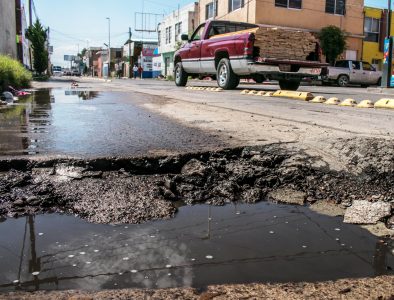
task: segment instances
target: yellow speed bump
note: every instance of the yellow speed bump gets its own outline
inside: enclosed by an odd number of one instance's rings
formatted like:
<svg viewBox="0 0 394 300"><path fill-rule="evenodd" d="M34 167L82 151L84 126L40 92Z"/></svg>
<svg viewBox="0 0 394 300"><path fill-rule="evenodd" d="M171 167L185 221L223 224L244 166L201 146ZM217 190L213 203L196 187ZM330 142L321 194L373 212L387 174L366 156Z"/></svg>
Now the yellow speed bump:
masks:
<svg viewBox="0 0 394 300"><path fill-rule="evenodd" d="M331 97L333 98L329 98L325 103L324 101L324 104L331 105L338 105L340 104L340 100L338 98L334 97Z"/></svg>
<svg viewBox="0 0 394 300"><path fill-rule="evenodd" d="M282 97L295 99L300 100L308 101L313 99L314 98L313 94L306 92L289 91L283 90L278 90L272 95L275 97Z"/></svg>
<svg viewBox="0 0 394 300"><path fill-rule="evenodd" d="M349 99L351 98L347 99L346 99L339 104L339 106L342 106L353 107L357 105L357 102L353 99Z"/></svg>
<svg viewBox="0 0 394 300"><path fill-rule="evenodd" d="M374 104L373 103L371 100L364 100L360 102L356 107L361 108L374 108Z"/></svg>
<svg viewBox="0 0 394 300"><path fill-rule="evenodd" d="M244 90L240 93L243 95L249 94L249 90Z"/></svg>
<svg viewBox="0 0 394 300"><path fill-rule="evenodd" d="M323 96L317 96L310 101L312 103L323 103L327 101L327 99Z"/></svg>
<svg viewBox="0 0 394 300"><path fill-rule="evenodd" d="M374 106L376 108L385 108L394 109L394 99L382 99L378 101L377 101Z"/></svg>
<svg viewBox="0 0 394 300"><path fill-rule="evenodd" d="M248 95L255 95L257 92L254 90L250 90L252 91L249 91Z"/></svg>
<svg viewBox="0 0 394 300"><path fill-rule="evenodd" d="M272 97L274 94L274 92L267 92L262 96L267 97Z"/></svg>
<svg viewBox="0 0 394 300"><path fill-rule="evenodd" d="M213 88L212 91L215 92L219 92L223 91L223 89L219 87L217 88Z"/></svg>
<svg viewBox="0 0 394 300"><path fill-rule="evenodd" d="M264 91L260 91L255 94L257 96L264 96L265 94L265 92Z"/></svg>

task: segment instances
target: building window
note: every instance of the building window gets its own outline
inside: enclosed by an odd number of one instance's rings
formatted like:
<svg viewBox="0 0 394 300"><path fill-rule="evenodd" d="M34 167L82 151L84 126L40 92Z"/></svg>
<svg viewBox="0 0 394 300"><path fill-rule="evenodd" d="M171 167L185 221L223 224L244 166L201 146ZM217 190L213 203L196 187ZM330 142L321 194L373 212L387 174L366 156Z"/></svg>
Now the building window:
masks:
<svg viewBox="0 0 394 300"><path fill-rule="evenodd" d="M175 24L175 40L177 41L182 31L182 22L178 22L180 23Z"/></svg>
<svg viewBox="0 0 394 300"><path fill-rule="evenodd" d="M379 42L380 23L380 19L379 19L367 17L366 16L364 25L365 41L374 42Z"/></svg>
<svg viewBox="0 0 394 300"><path fill-rule="evenodd" d="M172 34L172 26L169 26L168 29L168 43L171 43L172 39L171 40Z"/></svg>
<svg viewBox="0 0 394 300"><path fill-rule="evenodd" d="M229 0L229 7L228 11L230 12L240 8L244 6L244 0Z"/></svg>
<svg viewBox="0 0 394 300"><path fill-rule="evenodd" d="M168 26L166 29L165 43L166 44L168 44Z"/></svg>
<svg viewBox="0 0 394 300"><path fill-rule="evenodd" d="M161 44L161 31L158 31L158 46L162 45Z"/></svg>
<svg viewBox="0 0 394 300"><path fill-rule="evenodd" d="M218 11L218 0L214 0L216 1L211 2L206 5L205 16L206 19L210 19L216 17L218 14L217 9Z"/></svg>
<svg viewBox="0 0 394 300"><path fill-rule="evenodd" d="M326 13L342 15L345 15L346 9L346 0L326 0Z"/></svg>
<svg viewBox="0 0 394 300"><path fill-rule="evenodd" d="M302 0L275 0L275 6L280 7L296 9L301 9L302 7Z"/></svg>

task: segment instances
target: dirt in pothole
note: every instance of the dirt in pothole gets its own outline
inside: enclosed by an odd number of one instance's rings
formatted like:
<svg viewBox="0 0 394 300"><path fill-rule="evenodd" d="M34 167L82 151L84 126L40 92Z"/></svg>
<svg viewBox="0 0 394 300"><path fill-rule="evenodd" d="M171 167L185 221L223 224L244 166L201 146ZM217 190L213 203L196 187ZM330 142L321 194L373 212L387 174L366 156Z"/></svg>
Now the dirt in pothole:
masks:
<svg viewBox="0 0 394 300"><path fill-rule="evenodd" d="M275 144L271 145L230 149L214 152L196 153L175 156L138 158L108 158L84 160L66 159L56 159L45 161L37 161L25 159L0 161L0 216L16 217L28 214L50 211L70 212L95 223L139 223L149 220L169 218L174 215L179 201L187 204L204 203L220 205L233 201L252 203L266 200L302 204L324 201L337 204L343 207L350 207L354 200L361 200L389 202L394 199L394 151L382 151L387 147L393 148L393 143L382 140L356 140L339 141L333 147L338 154L344 154L344 163L350 171L334 171L326 167L316 167L321 157L312 157L300 151L290 151L283 145ZM385 220L389 226L394 219L388 216Z"/></svg>

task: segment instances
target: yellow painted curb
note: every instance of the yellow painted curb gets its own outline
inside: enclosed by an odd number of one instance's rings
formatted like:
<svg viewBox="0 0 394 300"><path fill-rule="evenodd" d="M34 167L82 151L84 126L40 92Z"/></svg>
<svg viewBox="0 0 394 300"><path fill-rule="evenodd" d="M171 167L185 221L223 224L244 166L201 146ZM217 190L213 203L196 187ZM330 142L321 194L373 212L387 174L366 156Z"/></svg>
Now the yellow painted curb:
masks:
<svg viewBox="0 0 394 300"><path fill-rule="evenodd" d="M267 97L272 97L274 94L274 92L267 92L262 96Z"/></svg>
<svg viewBox="0 0 394 300"><path fill-rule="evenodd" d="M213 88L213 90L211 91L215 92L219 92L223 91L223 89L219 87L217 88Z"/></svg>
<svg viewBox="0 0 394 300"><path fill-rule="evenodd" d="M382 99L378 101L377 101L374 106L376 108L383 108L394 109L394 99Z"/></svg>
<svg viewBox="0 0 394 300"><path fill-rule="evenodd" d="M249 91L248 95L255 95L257 92L254 90L250 90L252 91Z"/></svg>
<svg viewBox="0 0 394 300"><path fill-rule="evenodd" d="M339 104L339 106L343 106L352 107L356 106L358 103L353 99L349 99L351 98L347 99L346 99Z"/></svg>
<svg viewBox="0 0 394 300"><path fill-rule="evenodd" d="M249 90L244 90L240 93L243 95L249 94Z"/></svg>
<svg viewBox="0 0 394 300"><path fill-rule="evenodd" d="M327 101L327 99L323 96L317 96L310 101L312 103L323 103Z"/></svg>
<svg viewBox="0 0 394 300"><path fill-rule="evenodd" d="M362 101L355 107L360 108L374 108L374 105L372 101L370 100L364 100Z"/></svg>
<svg viewBox="0 0 394 300"><path fill-rule="evenodd" d="M264 96L266 92L262 91L257 92L255 95L258 96Z"/></svg>
<svg viewBox="0 0 394 300"><path fill-rule="evenodd" d="M289 91L283 90L278 90L272 95L275 97L282 97L295 99L300 100L308 101L313 99L314 98L313 94L306 92Z"/></svg>
<svg viewBox="0 0 394 300"><path fill-rule="evenodd" d="M331 97L333 98L329 98L325 103L324 101L324 104L331 105L337 105L341 102L340 101L338 98L334 97Z"/></svg>

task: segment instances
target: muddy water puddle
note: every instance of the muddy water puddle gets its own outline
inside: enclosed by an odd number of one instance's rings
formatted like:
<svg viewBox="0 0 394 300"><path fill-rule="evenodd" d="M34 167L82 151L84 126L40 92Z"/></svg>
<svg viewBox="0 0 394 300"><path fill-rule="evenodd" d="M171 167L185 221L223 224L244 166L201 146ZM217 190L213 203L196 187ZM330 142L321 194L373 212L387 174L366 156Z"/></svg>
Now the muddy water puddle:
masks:
<svg viewBox="0 0 394 300"><path fill-rule="evenodd" d="M358 226L343 224L342 219L319 215L305 208L272 204L264 202L254 205L229 205L222 207L214 207L203 205L180 207L176 218L137 225L99 225L88 223L73 216L53 214L6 220L0 224L0 291L52 289L68 289L159 288L190 286L201 288L211 284L265 282L310 281L332 280L340 278L368 277L385 274L393 274L394 256L392 241L383 242Z"/></svg>
<svg viewBox="0 0 394 300"><path fill-rule="evenodd" d="M204 144L217 143L217 139L198 130L189 128L162 116L155 115L135 103L144 100L141 95L126 93L106 92L100 93L92 91L54 89L36 91L33 95L23 98L19 102L0 109L0 155L44 155L93 156L136 155L164 151L202 149Z"/></svg>

